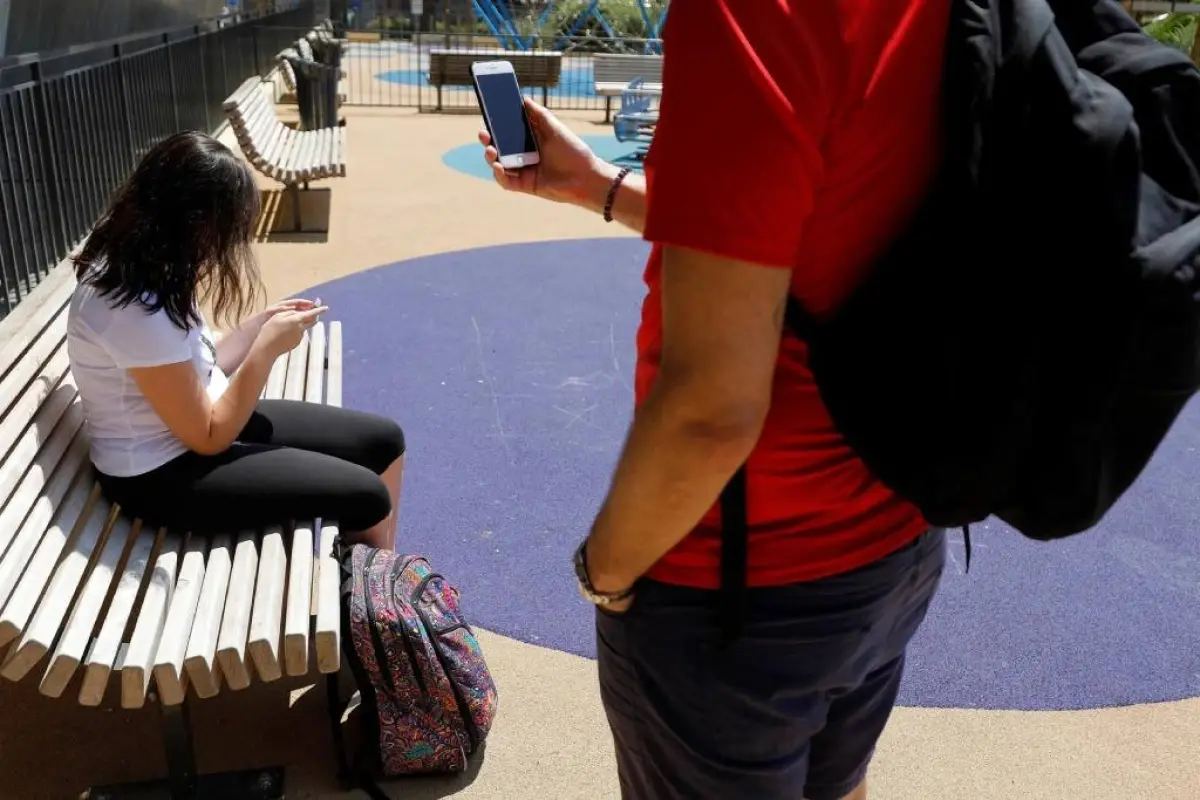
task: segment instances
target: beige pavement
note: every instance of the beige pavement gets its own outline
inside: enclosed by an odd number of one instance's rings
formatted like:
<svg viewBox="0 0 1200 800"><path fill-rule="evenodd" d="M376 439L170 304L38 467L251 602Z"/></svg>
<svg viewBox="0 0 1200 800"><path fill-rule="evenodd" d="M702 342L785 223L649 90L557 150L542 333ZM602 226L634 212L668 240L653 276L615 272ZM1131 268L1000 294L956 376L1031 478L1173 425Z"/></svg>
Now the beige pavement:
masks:
<svg viewBox="0 0 1200 800"><path fill-rule="evenodd" d="M1194 800L1200 797L1200 699L1185 702L1079 712L997 712L899 708L881 746L871 780L875 800ZM626 234L579 210L505 194L485 181L452 172L440 162L443 151L471 140L478 123L472 117L420 115L405 111L348 109L349 177L324 184L332 189L330 232L324 242L267 242L257 247L271 297L283 297L336 277L421 255L508 242ZM499 686L502 709L479 770L462 778L400 782L390 790L395 798L457 797L496 800L602 800L618 797L611 750L596 687L594 662L483 632L481 638ZM154 777L164 769L155 710L121 711L113 693L101 709L82 709L71 702L40 697L33 684L0 684L0 799L33 800L74 797L90 784ZM288 765L289 798L336 798L321 684L281 682L194 703L201 768L206 771L280 763ZM595 112L570 120L582 132L604 133ZM71 686L63 697L74 698L79 687Z"/></svg>

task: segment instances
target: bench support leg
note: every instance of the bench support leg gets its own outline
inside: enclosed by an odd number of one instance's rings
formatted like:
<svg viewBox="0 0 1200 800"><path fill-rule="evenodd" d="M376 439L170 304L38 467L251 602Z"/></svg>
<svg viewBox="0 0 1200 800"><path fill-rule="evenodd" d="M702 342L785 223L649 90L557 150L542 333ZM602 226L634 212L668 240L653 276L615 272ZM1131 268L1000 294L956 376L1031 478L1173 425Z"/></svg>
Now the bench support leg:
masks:
<svg viewBox="0 0 1200 800"><path fill-rule="evenodd" d="M181 705L169 706L159 703L168 773L167 779L135 784L123 784L92 788L83 796L88 800L149 800L153 798L168 798L172 800L284 800L284 770L280 767L201 775L197 771L188 700Z"/></svg>
<svg viewBox="0 0 1200 800"><path fill-rule="evenodd" d="M300 189L297 184L293 184L288 187L288 192L292 200L294 232L298 233L302 232L302 210L300 193ZM306 182L303 189L307 190L307 183Z"/></svg>
<svg viewBox="0 0 1200 800"><path fill-rule="evenodd" d="M605 114L604 123L607 124L611 122L612 98L611 96L605 96Z"/></svg>

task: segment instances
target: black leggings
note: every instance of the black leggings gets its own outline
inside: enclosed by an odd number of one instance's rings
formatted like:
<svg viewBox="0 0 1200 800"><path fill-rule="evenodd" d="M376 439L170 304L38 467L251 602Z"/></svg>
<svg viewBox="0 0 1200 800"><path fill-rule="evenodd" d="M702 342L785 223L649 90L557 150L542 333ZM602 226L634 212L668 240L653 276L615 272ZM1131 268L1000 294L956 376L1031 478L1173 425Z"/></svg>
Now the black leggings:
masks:
<svg viewBox="0 0 1200 800"><path fill-rule="evenodd" d="M299 401L262 400L234 445L220 454L209 456L189 452L148 473L131 477L96 476L104 494L127 513L153 525L204 534L221 532L236 533L244 529L317 518L336 520L343 531L365 531L391 514L390 494L379 477L405 450L404 436L399 426L391 419L346 409Z"/></svg>

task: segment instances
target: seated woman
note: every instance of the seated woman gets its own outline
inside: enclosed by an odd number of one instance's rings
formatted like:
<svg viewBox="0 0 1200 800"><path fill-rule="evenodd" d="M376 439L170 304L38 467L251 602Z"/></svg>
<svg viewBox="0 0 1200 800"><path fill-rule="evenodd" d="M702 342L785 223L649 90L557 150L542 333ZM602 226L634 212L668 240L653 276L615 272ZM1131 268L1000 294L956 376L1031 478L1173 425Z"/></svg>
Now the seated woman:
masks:
<svg viewBox="0 0 1200 800"><path fill-rule="evenodd" d="M81 396L97 479L106 497L150 525L200 533L231 532L319 517L337 522L349 538L383 548L393 547L405 440L398 424L386 418L313 403L259 399L275 359L293 349L327 309L306 300L286 300L248 318L217 343L200 310L204 301L223 323L245 317L262 289L250 246L261 197L246 163L207 134L179 133L147 153L75 258L78 283L69 310L67 339L71 370Z"/></svg>

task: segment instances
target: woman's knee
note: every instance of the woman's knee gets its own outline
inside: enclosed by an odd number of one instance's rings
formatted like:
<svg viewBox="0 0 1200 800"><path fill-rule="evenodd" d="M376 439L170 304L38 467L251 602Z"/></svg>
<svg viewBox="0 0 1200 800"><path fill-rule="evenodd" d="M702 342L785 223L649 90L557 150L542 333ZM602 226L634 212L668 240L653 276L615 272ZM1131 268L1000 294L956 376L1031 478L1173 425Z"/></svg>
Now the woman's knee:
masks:
<svg viewBox="0 0 1200 800"><path fill-rule="evenodd" d="M376 479L355 487L353 491L347 493L340 499L344 509L342 516L338 521L344 529L354 531L366 530L386 519L392 512L391 498L386 486L380 480Z"/></svg>
<svg viewBox="0 0 1200 800"><path fill-rule="evenodd" d="M367 466L373 469L377 474L381 474L405 453L406 445L404 433L400 425L389 417L375 416L371 431L363 443L364 457Z"/></svg>

